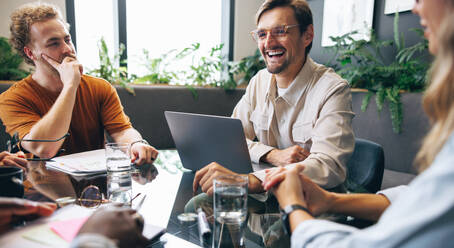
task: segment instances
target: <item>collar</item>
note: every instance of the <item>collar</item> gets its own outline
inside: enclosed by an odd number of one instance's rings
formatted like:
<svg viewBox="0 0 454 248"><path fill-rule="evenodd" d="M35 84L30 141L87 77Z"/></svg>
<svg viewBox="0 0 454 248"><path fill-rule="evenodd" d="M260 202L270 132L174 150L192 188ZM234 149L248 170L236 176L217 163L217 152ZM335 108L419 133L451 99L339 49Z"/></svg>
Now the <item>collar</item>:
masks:
<svg viewBox="0 0 454 248"><path fill-rule="evenodd" d="M300 71L292 82L289 86L284 95L280 96L290 105L295 106L308 86L311 79L312 79L313 75L316 65L312 59L308 56L304 65ZM277 96L277 84L276 79L274 74L271 75L269 87L266 93L266 100L274 100Z"/></svg>

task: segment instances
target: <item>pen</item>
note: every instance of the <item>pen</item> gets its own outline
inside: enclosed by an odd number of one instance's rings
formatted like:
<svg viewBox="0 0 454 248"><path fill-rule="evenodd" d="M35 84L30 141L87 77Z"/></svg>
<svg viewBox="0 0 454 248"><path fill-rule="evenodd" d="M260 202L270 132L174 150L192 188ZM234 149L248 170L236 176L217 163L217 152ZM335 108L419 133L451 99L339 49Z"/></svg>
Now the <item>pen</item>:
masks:
<svg viewBox="0 0 454 248"><path fill-rule="evenodd" d="M137 205L135 208L136 211L139 211L143 204L146 197L146 195L144 195L141 200Z"/></svg>
<svg viewBox="0 0 454 248"><path fill-rule="evenodd" d="M202 241L203 243L203 240L207 240L210 237L211 231L205 214L201 208L198 208L197 210L198 222L198 226L200 238Z"/></svg>

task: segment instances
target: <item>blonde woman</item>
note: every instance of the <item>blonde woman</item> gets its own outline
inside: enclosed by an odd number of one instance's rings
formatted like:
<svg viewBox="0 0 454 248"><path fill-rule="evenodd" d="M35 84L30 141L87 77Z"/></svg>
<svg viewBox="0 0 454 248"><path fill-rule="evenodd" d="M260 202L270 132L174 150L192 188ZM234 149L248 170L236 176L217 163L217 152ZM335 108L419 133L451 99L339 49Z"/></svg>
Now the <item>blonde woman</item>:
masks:
<svg viewBox="0 0 454 248"><path fill-rule="evenodd" d="M385 190L376 194L338 194L325 191L301 174L303 166L290 169L279 168L268 171L263 185L266 190L272 190L276 196L281 207L285 209L291 235L291 247L454 247L454 83L454 0L417 0L412 11L420 16L422 25L425 29L425 36L429 42L429 51L436 56L431 75L431 83L424 96L424 108L433 125L425 139L416 161L422 173L409 185ZM376 224L368 228L360 230L352 227L312 218L324 212L340 213L372 220L378 220Z"/></svg>

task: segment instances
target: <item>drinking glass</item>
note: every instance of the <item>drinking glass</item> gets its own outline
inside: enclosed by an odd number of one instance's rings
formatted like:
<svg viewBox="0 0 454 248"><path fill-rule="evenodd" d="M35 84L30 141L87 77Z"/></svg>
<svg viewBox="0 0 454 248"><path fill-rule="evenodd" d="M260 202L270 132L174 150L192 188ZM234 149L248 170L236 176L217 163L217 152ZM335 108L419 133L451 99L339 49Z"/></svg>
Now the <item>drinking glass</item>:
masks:
<svg viewBox="0 0 454 248"><path fill-rule="evenodd" d="M130 206L132 197L131 165L129 153L129 145L125 143L107 143L105 150L106 159L107 175L107 189L108 199L112 202L117 202L126 205Z"/></svg>
<svg viewBox="0 0 454 248"><path fill-rule="evenodd" d="M126 143L107 143L105 147L106 165L108 173L110 171L124 171L129 170L131 169L131 165L129 153L129 145Z"/></svg>
<svg viewBox="0 0 454 248"><path fill-rule="evenodd" d="M213 197L214 207L214 227L212 248L226 247L244 247L243 235L247 213L247 200L248 178L247 176L228 175L216 177L213 181L213 189L214 193Z"/></svg>

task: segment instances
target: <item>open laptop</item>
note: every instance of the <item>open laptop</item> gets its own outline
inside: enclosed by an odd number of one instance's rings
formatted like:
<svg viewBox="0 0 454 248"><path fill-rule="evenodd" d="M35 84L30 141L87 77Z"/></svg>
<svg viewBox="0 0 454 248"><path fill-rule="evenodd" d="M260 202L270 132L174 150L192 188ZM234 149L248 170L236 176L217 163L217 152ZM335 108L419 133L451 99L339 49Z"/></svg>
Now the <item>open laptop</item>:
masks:
<svg viewBox="0 0 454 248"><path fill-rule="evenodd" d="M165 116L173 138L184 168L194 171L202 168L212 162L216 162L236 173L249 173L253 171L249 153L247 146L243 128L240 120L228 117L177 112L165 111Z"/></svg>

